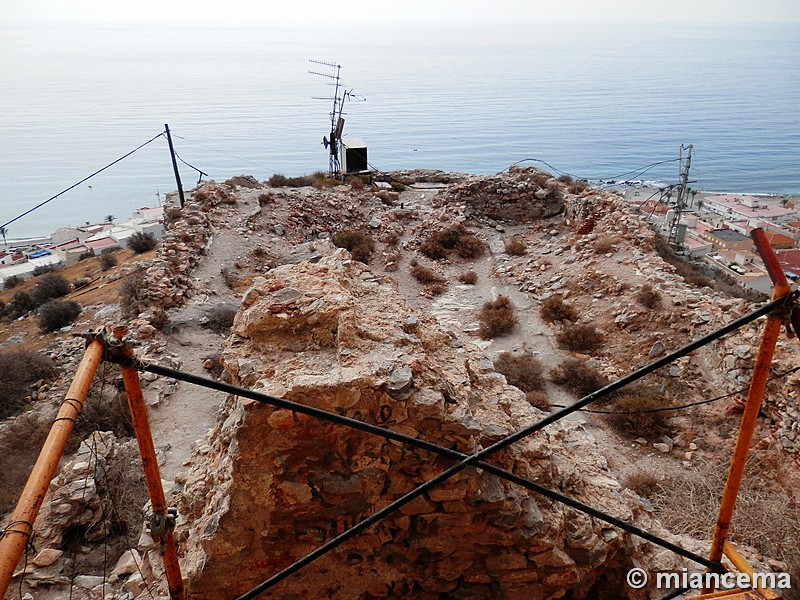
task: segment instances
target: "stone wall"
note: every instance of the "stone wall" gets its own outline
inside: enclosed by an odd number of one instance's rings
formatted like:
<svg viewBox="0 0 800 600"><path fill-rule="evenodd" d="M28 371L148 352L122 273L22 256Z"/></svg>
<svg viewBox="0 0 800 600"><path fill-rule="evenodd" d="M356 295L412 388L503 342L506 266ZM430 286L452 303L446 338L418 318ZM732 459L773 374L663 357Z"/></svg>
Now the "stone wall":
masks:
<svg viewBox="0 0 800 600"><path fill-rule="evenodd" d="M517 167L512 167L507 171L494 176L478 177L471 177L440 192L434 200L434 206L457 204L466 204L474 212L491 219L516 223L550 217L558 214L564 209L564 200L563 185L548 174L536 169Z"/></svg>
<svg viewBox="0 0 800 600"><path fill-rule="evenodd" d="M340 250L316 263L275 268L247 291L223 360L232 381L257 390L366 421L470 454L540 419L544 415L494 371L491 363L476 347L442 333L431 318L412 313L389 278L377 276ZM198 450L180 502L179 537L192 598L209 600L240 595L453 463L427 452L251 401L230 397L208 444ZM441 593L473 598L548 598L568 590L572 598L591 597L600 577L612 579L630 567L622 532L481 472L469 468L283 582L263 597L439 598ZM494 456L492 462L630 521L637 502L614 481L592 437L577 423L563 421Z"/></svg>

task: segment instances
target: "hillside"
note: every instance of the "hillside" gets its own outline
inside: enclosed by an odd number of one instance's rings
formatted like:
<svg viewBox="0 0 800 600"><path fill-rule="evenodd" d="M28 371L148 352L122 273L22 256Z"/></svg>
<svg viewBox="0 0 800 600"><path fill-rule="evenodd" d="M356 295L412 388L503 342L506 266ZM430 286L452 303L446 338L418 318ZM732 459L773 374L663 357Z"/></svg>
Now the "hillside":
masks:
<svg viewBox="0 0 800 600"><path fill-rule="evenodd" d="M409 434L469 453L579 398L600 382L615 379L751 310L755 306L720 289L691 287L658 253L658 238L617 195L558 180L537 170L515 168L493 178L419 171L393 174L407 185L378 190L358 179L345 186L319 179L316 186L272 187L245 177L195 188L182 211L173 204L167 212L168 236L154 255L120 255L120 264L108 273L84 260L67 278L90 274L96 282L69 295L85 309L71 329L40 335L32 315L4 325L4 351L24 347L49 354L63 371L56 383L40 383L30 403L44 416L61 400L83 344L69 333L120 321L129 322L142 356L190 373L208 375L377 422L383 411L409 406L406 418L382 421ZM240 399L147 375L143 379L163 479L170 480L180 513L177 532L195 598L221 598L240 593L386 501L435 474L444 466L428 455L403 454L358 436L341 446L337 431L312 425L285 429L279 411L253 408ZM505 484L496 489L494 477L466 472L424 508L392 519L306 574L295 575L269 597L315 594L339 598L525 597L618 598L626 570L636 563L663 570L691 566L636 538ZM622 414L577 413L501 455L499 462L650 530L680 536L680 544L705 554L738 422L741 390L749 381L761 320L680 359L615 399L593 407ZM793 541L797 539L798 374L774 379L760 420L752 465L734 525L734 537L751 560L778 570L798 570ZM98 546L105 536L65 543L103 521L103 480L96 472L97 505L76 501L67 520L49 503L39 543L62 553L51 563L33 568L24 582L35 598L61 597L76 573L95 578L103 573ZM113 597L149 597L147 582L159 589L157 554L140 540L145 573L118 573ZM780 340L773 371L776 376L795 367L797 341ZM46 421L24 414L1 425L6 440L20 440L20 429ZM507 297L512 312L482 324L478 317L483 304ZM264 531L247 534L240 527L254 488L265 492L247 517ZM96 399L113 403L114 366L102 375ZM123 281L141 278L122 304L133 318L124 318L115 300ZM664 413L638 413L642 409L683 405L719 397L718 401ZM104 582L86 578L76 597L89 597ZM311 536L305 534L323 514L335 523ZM541 364L541 377L532 383L519 376L535 372ZM137 537L135 514L124 533ZM274 528L273 517L296 527ZM624 597L647 597L626 587ZM335 447L334 464L322 459Z"/></svg>

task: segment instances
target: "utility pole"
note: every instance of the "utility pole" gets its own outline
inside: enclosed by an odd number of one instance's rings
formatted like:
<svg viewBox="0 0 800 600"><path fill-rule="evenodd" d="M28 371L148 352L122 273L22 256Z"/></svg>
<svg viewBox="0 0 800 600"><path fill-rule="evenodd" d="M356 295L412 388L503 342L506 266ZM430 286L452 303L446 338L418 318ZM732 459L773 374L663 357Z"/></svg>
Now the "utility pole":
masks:
<svg viewBox="0 0 800 600"><path fill-rule="evenodd" d="M165 124L165 131L168 142L174 173L179 195L181 208L184 208L185 199L179 172L172 140L168 124Z"/></svg>
<svg viewBox="0 0 800 600"><path fill-rule="evenodd" d="M677 243L678 228L684 208L690 193L688 185L689 181L689 171L691 164L691 159L693 144L687 146L681 145L679 148L679 180L677 200L675 208L675 215L670 225L669 238L669 243ZM684 149L688 153L684 161L683 154Z"/></svg>

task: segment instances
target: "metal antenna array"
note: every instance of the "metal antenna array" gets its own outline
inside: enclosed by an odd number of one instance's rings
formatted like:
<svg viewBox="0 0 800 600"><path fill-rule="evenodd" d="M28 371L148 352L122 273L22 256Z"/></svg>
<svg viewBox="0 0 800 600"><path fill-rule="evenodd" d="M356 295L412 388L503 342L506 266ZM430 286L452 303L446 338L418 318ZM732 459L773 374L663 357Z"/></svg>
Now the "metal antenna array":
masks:
<svg viewBox="0 0 800 600"><path fill-rule="evenodd" d="M683 241L678 239L678 227L680 223L683 211L686 207L688 198L691 192L688 186L689 182L689 171L691 164L693 145L689 144L688 146L681 145L679 149L679 176L678 195L676 204L674 217L670 223L669 236L669 243L679 244ZM686 158L683 157L683 150L687 151Z"/></svg>
<svg viewBox="0 0 800 600"><path fill-rule="evenodd" d="M307 72L332 80L327 84L335 87L333 96L321 97L312 97L312 99L332 101L332 109L330 113L330 137L323 136L322 144L329 152L329 176L334 177L339 175L340 169L339 149L344 125L343 111L344 103L348 98L355 97L352 90L343 90L344 86L340 76L341 65L334 63L309 59L310 63L327 67L335 70L328 73L310 70Z"/></svg>

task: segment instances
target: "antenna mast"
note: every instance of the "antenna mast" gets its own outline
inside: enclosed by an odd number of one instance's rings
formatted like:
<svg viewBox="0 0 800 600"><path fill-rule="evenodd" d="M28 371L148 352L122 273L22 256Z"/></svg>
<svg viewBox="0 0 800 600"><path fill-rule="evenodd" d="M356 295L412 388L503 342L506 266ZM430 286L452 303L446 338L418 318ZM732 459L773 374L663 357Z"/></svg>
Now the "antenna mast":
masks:
<svg viewBox="0 0 800 600"><path fill-rule="evenodd" d="M328 85L334 86L334 93L332 97L312 97L312 99L327 100L332 101L332 109L330 113L330 124L329 137L323 136L322 144L329 150L329 176L334 177L338 176L340 172L340 160L339 156L342 133L345 122L343 109L345 101L352 96L353 89L343 91L344 86L340 76L341 65L334 63L309 59L310 63L327 67L335 71L327 73L309 70L308 73L329 79Z"/></svg>
<svg viewBox="0 0 800 600"><path fill-rule="evenodd" d="M669 234L669 242L678 244L678 229L683 211L686 205L690 192L688 185L689 181L689 171L691 164L691 159L693 144L687 146L681 145L679 148L679 176L678 195L676 204L674 217L670 225ZM687 154L685 160L683 157L683 150L687 150Z"/></svg>

